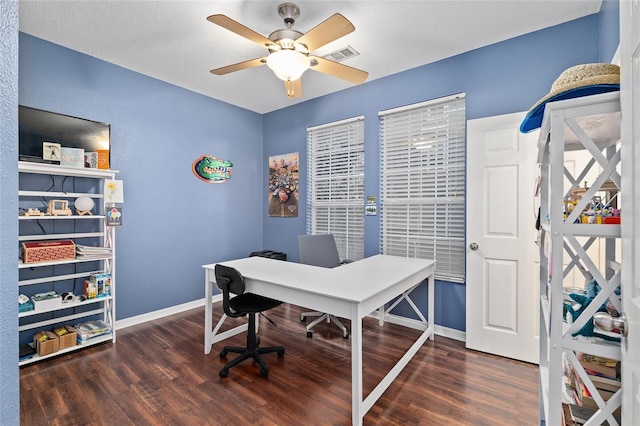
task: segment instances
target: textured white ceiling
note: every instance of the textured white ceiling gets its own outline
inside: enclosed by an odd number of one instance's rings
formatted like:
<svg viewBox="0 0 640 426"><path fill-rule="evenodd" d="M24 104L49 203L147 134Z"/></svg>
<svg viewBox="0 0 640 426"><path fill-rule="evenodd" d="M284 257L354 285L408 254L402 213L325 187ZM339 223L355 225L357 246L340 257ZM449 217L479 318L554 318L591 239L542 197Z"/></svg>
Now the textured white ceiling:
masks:
<svg viewBox="0 0 640 426"><path fill-rule="evenodd" d="M207 21L207 15L222 13L265 36L285 26L276 9L282 1L259 0L197 1L81 1L21 0L19 6L19 21L20 31L216 99L260 113L265 113L350 87L351 83L311 70L303 75L303 97L291 100L286 97L283 83L265 66L240 71L223 76L215 76L208 70L266 55L266 49ZM349 45L361 54L343 63L369 72L369 81L517 36L599 12L602 0L516 0L334 1L296 1L302 11L293 28L305 33L337 11L342 14L357 28L354 32L319 49L314 54L321 56Z"/></svg>

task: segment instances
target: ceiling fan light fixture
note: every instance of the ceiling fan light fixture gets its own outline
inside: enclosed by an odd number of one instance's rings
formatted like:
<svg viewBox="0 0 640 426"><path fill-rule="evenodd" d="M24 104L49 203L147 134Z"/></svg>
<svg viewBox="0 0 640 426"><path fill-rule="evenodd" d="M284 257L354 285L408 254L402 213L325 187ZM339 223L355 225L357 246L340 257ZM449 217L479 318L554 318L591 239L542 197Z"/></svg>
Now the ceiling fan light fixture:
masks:
<svg viewBox="0 0 640 426"><path fill-rule="evenodd" d="M310 66L310 59L304 54L294 50L281 50L271 53L267 58L267 65L276 75L280 79L284 81L294 81L299 79L302 75Z"/></svg>

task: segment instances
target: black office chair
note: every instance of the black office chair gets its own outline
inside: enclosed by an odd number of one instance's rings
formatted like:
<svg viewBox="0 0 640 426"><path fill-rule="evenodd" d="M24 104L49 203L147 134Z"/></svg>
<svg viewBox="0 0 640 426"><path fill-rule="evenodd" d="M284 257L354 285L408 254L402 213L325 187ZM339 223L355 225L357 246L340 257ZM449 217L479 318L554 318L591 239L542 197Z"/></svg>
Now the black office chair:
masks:
<svg viewBox="0 0 640 426"><path fill-rule="evenodd" d="M352 261L347 259L341 261L334 236L331 234L318 234L314 235L299 235L298 239L299 259L300 263L328 268L333 268ZM307 317L318 317L306 327L308 338L313 336L312 328L319 323L325 321L328 323L332 322L339 327L342 332L343 338L347 339L349 335L347 328L342 324L338 318L333 315L322 312L315 311L311 312L305 312L301 314L301 321L306 322Z"/></svg>
<svg viewBox="0 0 640 426"><path fill-rule="evenodd" d="M236 269L218 264L215 267L216 282L223 294L223 308L226 315L230 317L240 317L248 315L247 347L225 346L220 353L220 358L226 358L227 352L240 353L238 357L227 363L219 373L220 377L226 377L230 368L249 358L254 359L260 366L260 375L268 376L269 368L260 355L267 353L277 352L278 356L283 356L285 351L284 346L265 347L259 348L259 339L256 334L256 314L279 306L282 302L252 293L245 293L245 286L243 277ZM231 294L237 295L231 298ZM275 325L274 321L268 320Z"/></svg>

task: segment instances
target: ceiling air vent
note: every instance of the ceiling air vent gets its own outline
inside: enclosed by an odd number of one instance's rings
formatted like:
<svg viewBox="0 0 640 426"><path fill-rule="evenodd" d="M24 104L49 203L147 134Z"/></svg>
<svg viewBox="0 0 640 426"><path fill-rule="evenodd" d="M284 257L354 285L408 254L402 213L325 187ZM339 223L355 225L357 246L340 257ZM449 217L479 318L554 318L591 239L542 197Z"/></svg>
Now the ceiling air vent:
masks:
<svg viewBox="0 0 640 426"><path fill-rule="evenodd" d="M324 56L324 58L337 62L341 62L348 59L360 55L355 49L348 45L346 47L339 49Z"/></svg>

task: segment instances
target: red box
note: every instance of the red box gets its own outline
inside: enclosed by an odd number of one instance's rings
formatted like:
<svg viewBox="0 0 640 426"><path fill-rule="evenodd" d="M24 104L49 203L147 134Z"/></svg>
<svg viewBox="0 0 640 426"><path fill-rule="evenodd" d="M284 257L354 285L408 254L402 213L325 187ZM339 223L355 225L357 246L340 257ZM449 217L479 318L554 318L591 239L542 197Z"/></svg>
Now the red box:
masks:
<svg viewBox="0 0 640 426"><path fill-rule="evenodd" d="M604 224L619 224L621 223L620 218L619 216L615 217L605 217L604 220Z"/></svg>
<svg viewBox="0 0 640 426"><path fill-rule="evenodd" d="M27 242L22 242L22 258L24 263L32 263L48 261L75 259L76 253L74 241L68 240L61 240L59 241Z"/></svg>

